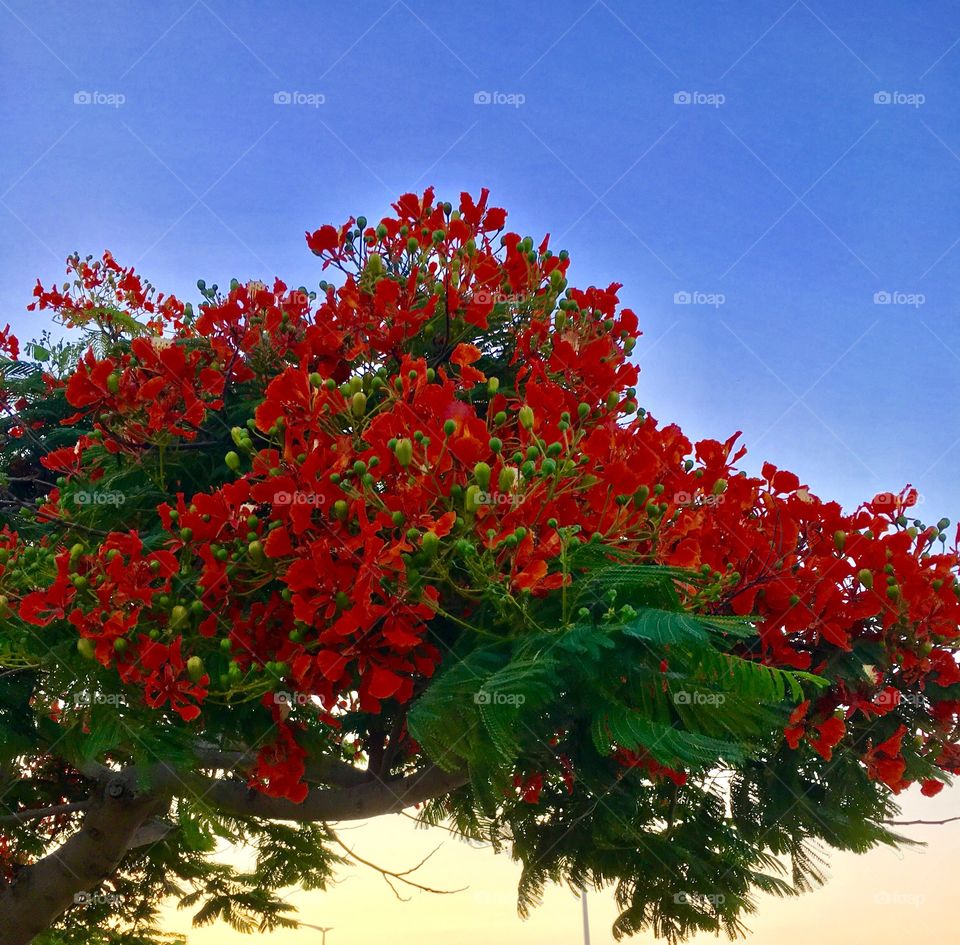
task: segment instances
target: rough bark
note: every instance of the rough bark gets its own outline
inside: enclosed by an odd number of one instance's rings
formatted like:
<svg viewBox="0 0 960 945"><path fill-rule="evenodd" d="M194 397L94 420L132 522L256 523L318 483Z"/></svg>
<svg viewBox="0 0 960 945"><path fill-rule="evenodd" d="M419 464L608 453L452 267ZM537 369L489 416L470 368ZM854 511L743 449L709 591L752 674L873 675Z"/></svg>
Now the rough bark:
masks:
<svg viewBox="0 0 960 945"><path fill-rule="evenodd" d="M143 772L100 769L97 790L86 804L80 829L55 851L20 872L14 882L0 893L0 939L4 945L26 945L50 926L73 904L78 893L90 891L114 874L127 852L164 835L151 836L161 822L156 818L168 810L172 796L198 796L227 815L299 822L358 820L396 812L448 793L467 782L467 775L429 768L402 778L385 781L354 768L351 775L341 766L323 773L329 781L349 782L361 777L364 782L337 788L312 789L303 803L298 804L251 790L241 780L207 779L195 774L182 774L160 764L147 775L148 790L137 791ZM224 756L213 758L211 767L228 770L237 759Z"/></svg>
<svg viewBox="0 0 960 945"><path fill-rule="evenodd" d="M14 881L0 893L0 925L4 945L26 945L47 928L74 903L77 894L90 891L115 872L141 825L165 804L164 796L156 794L137 795L131 778L119 775L100 783L85 812L80 829L59 848L20 872Z"/></svg>

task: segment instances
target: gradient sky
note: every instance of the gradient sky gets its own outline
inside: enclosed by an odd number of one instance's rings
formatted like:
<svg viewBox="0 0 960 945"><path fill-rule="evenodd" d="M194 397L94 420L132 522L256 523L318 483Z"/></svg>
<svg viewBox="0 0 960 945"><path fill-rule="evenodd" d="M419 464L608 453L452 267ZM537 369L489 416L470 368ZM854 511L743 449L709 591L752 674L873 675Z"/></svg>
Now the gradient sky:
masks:
<svg viewBox="0 0 960 945"><path fill-rule="evenodd" d="M623 282L622 300L637 311L648 336L638 346L641 403L662 420L679 422L693 438L744 431L750 471L768 458L797 471L815 492L852 504L910 481L921 491L924 518L960 517L956 464L960 454L960 214L960 9L945 0L912 5L878 2L632 4L622 0L463 4L397 0L350 4L184 0L95 4L0 0L0 109L0 318L28 338L42 326L24 311L35 278L59 280L67 252L98 253L106 247L164 289L195 300L197 277L213 282L281 275L291 284L315 285L321 273L303 243L303 231L361 213L375 220L401 192L434 184L443 197L488 186L516 229L571 250L573 284ZM297 896L306 921L336 926L329 945L369 942L385 935L398 944L579 942L579 905L563 890L525 925L512 912L513 866L441 835L445 845L424 871L425 881L469 891L397 904L381 881L359 869L331 895ZM933 839L925 851L836 859L830 888L791 903L765 903L752 922L758 942L898 943L921 923L946 941L958 826L917 828ZM366 855L404 867L431 841L399 818L348 834ZM960 814L956 788L933 801L906 801L915 816ZM594 896L594 945L609 941L610 904ZM244 939L220 928L192 933L195 945L231 945ZM275 935L281 945L320 940L317 932Z"/></svg>

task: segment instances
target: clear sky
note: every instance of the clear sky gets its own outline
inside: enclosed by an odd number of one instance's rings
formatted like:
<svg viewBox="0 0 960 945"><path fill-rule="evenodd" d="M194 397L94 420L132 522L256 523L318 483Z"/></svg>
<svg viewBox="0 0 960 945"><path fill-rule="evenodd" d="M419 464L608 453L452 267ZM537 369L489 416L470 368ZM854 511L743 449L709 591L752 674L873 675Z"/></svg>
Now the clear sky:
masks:
<svg viewBox="0 0 960 945"><path fill-rule="evenodd" d="M768 458L797 471L813 490L849 504L911 481L922 493L924 518L960 517L956 467L960 452L960 108L960 10L950 2L636 3L615 0L467 4L385 0L354 4L180 0L77 3L0 0L0 109L0 318L28 338L36 325L24 311L34 279L58 280L66 253L112 251L164 288L195 300L194 282L281 275L291 284L315 284L320 274L302 232L361 212L375 220L401 192L434 184L443 196L488 186L516 229L571 250L574 284L620 281L648 336L638 347L641 404L697 437L744 430L751 470ZM396 904L382 882L359 871L329 896L300 897L307 921L336 926L329 945L371 941L382 932L398 943L529 943L578 941L578 904L564 891L526 925L515 918L511 905L512 866L448 840L424 874L439 884L472 886L456 896ZM757 942L827 941L893 943L922 922L931 938L952 905L956 826L923 829L934 838L925 852L837 860L832 888L789 904L767 903L753 922ZM366 855L407 866L417 846L399 822L352 833ZM960 812L956 789L930 802L908 801L910 813L941 817ZM594 944L608 942L610 907L595 898ZM231 945L240 938L218 928L193 934L196 945ZM274 937L282 945L320 940L317 932ZM836 937L822 938L827 917Z"/></svg>

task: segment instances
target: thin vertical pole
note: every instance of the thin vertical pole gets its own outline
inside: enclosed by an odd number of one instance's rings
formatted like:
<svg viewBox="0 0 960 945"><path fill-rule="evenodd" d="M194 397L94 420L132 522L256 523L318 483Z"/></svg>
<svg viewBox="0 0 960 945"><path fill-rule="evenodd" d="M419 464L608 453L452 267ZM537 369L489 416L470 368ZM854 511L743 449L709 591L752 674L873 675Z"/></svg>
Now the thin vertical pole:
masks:
<svg viewBox="0 0 960 945"><path fill-rule="evenodd" d="M589 917L588 912L587 892L585 886L581 886L582 919L583 923L583 941L584 945L590 945Z"/></svg>

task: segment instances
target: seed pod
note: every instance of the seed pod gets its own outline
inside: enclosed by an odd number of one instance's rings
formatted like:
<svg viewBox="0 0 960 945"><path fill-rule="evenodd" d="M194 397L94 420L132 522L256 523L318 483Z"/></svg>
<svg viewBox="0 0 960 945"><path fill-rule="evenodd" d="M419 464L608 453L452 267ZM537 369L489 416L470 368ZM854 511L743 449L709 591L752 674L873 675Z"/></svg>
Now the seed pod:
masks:
<svg viewBox="0 0 960 945"><path fill-rule="evenodd" d="M198 683L204 675L204 664L202 659L198 656L191 656L187 662L187 669L188 675L192 682Z"/></svg>
<svg viewBox="0 0 960 945"><path fill-rule="evenodd" d="M491 469L487 463L481 461L476 464L474 468L474 476L480 488L485 491L489 488Z"/></svg>
<svg viewBox="0 0 960 945"><path fill-rule="evenodd" d="M408 467L412 461L413 453L413 446L412 441L408 438L399 439L396 445L395 452L397 460L402 467Z"/></svg>

